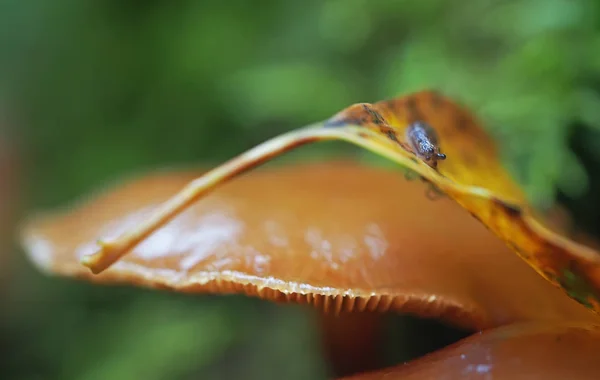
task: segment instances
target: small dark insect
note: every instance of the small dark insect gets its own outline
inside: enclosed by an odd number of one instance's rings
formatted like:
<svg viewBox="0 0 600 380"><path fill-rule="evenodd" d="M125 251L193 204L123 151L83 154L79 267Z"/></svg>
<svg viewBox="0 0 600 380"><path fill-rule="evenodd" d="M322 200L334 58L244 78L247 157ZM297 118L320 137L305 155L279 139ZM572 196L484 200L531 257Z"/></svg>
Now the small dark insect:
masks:
<svg viewBox="0 0 600 380"><path fill-rule="evenodd" d="M436 131L429 125L422 121L416 121L409 125L406 130L406 139L409 144L417 156L422 159L432 167L436 169L438 160L442 160L446 159L446 155L440 152L438 144L438 139Z"/></svg>

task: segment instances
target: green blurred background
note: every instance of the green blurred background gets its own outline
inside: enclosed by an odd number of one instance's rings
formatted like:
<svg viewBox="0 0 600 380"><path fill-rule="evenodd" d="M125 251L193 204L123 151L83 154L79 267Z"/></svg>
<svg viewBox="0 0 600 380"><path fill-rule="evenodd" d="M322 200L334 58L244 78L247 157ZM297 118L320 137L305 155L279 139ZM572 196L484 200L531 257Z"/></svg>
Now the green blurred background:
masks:
<svg viewBox="0 0 600 380"><path fill-rule="evenodd" d="M28 263L14 238L17 220L33 210L56 207L138 171L193 163L215 165L279 133L328 117L352 103L375 101L426 88L438 89L473 108L499 142L504 161L538 207L546 208L558 199L570 208L582 228L600 237L600 32L600 5L594 0L541 0L389 1L345 0L315 1L162 1L0 0L0 341L5 353L0 356L0 377L8 379L290 379L320 378L329 374L311 312L305 308L275 305L243 297L194 297L126 287L101 287L42 275ZM316 160L339 155L356 156L378 165L383 162L346 144L322 143L291 154L287 160Z"/></svg>

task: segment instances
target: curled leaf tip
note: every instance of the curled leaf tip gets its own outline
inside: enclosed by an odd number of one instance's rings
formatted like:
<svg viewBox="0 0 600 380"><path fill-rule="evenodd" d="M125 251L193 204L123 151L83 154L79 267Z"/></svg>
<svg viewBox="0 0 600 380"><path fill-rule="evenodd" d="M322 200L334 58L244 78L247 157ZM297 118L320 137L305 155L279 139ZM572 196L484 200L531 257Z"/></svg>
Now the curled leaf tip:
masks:
<svg viewBox="0 0 600 380"><path fill-rule="evenodd" d="M122 256L122 250L114 246L115 245L98 239L95 244L99 247L94 253L83 255L80 259L80 263L90 269L94 274L98 274L108 268Z"/></svg>
<svg viewBox="0 0 600 380"><path fill-rule="evenodd" d="M85 255L81 257L80 262L83 265L89 268L95 273L94 267L96 266L97 258L94 254L88 254L90 255Z"/></svg>

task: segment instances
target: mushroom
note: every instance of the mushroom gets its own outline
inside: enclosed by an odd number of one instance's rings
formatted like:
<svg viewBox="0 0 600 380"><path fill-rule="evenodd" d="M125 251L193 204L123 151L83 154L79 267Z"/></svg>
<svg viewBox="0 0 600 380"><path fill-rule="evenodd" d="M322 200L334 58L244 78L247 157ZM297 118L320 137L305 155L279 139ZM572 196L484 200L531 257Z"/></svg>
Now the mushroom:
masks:
<svg viewBox="0 0 600 380"><path fill-rule="evenodd" d="M600 372L600 362L597 358L597 354L600 350L600 326L577 323L544 323L537 322L515 324L481 332L436 352L415 360L407 364L370 373L344 378L344 380L379 380L466 379L522 380L537 379L552 380L575 379L579 380L598 379Z"/></svg>
<svg viewBox="0 0 600 380"><path fill-rule="evenodd" d="M256 170L225 184L163 225L107 270L95 276L80 263L81 258L93 252L98 238L110 240L145 220L161 204L200 173L192 171L158 172L141 177L64 209L39 215L29 220L22 228L22 242L31 260L45 272L103 283L125 283L189 293L241 293L272 301L311 304L328 315L345 318L367 312L392 312L434 319L474 332L528 322L557 325L563 323L600 324L599 317L551 285L514 254L495 236L457 204L448 199L432 201L426 196L427 187L418 182L408 182L395 171L338 161L324 164L307 164ZM500 329L472 337L456 346L406 368L425 368L429 362L436 368L459 368L435 358L455 358L458 349L473 352L512 331ZM541 349L550 338L543 334L521 342ZM504 355L496 365L508 368L514 364ZM400 367L397 378L412 378L409 371ZM551 374L550 367L536 366L540 375ZM599 344L595 333L590 347ZM436 373L423 370L424 378ZM356 329L357 324L350 323L348 329ZM516 347L507 339L506 347ZM516 356L524 352L514 348ZM333 324L343 326L342 319Z"/></svg>

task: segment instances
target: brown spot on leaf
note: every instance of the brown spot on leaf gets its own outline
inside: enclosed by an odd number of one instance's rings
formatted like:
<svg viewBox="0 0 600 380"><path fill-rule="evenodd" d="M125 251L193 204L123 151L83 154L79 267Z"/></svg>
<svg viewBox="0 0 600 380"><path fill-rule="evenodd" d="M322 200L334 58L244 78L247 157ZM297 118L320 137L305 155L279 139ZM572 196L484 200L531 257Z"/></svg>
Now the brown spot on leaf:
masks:
<svg viewBox="0 0 600 380"><path fill-rule="evenodd" d="M407 111L408 116L408 120L412 123L416 121L422 120L426 120L421 112L419 104L416 97L410 96L406 99L405 103Z"/></svg>
<svg viewBox="0 0 600 380"><path fill-rule="evenodd" d="M433 108L433 109L438 110L445 104L443 96L438 92L436 91L431 91L430 96L430 101Z"/></svg>
<svg viewBox="0 0 600 380"><path fill-rule="evenodd" d="M519 206L508 204L497 199L494 199L494 201L500 208L504 209L507 214L511 217L516 219L521 217L522 213L522 209Z"/></svg>
<svg viewBox="0 0 600 380"><path fill-rule="evenodd" d="M385 120L381 115L380 113L373 109L370 105L364 104L363 107L366 112L370 115L370 121L376 125L379 126L383 125L387 125L387 124Z"/></svg>

